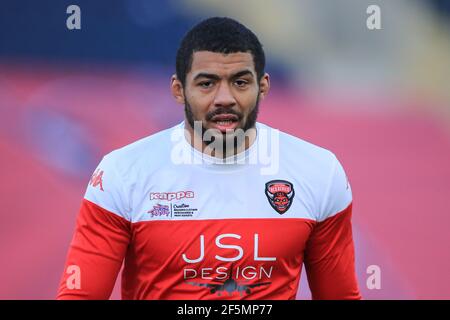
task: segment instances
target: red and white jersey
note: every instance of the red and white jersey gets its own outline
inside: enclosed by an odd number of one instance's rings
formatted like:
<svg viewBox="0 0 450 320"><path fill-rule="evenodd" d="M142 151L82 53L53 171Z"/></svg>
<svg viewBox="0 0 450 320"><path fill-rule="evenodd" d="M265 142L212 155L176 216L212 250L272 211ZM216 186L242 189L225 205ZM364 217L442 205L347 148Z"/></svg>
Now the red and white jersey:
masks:
<svg viewBox="0 0 450 320"><path fill-rule="evenodd" d="M183 134L184 122L176 126L145 138L110 153L103 158L92 176L82 203L58 294L58 299L108 299L123 262L122 299L295 299L303 263L306 269L313 299L360 299L354 268L354 250L351 225L352 199L351 189L341 164L330 151L257 122L257 138L249 149L233 158L234 164L209 157L198 151L187 142Z"/></svg>

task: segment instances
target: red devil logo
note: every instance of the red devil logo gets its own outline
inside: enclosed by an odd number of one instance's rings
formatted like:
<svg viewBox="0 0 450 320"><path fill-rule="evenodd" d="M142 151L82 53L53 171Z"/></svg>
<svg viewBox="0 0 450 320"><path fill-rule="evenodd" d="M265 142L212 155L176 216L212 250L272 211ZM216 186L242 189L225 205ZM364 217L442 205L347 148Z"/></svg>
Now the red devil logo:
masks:
<svg viewBox="0 0 450 320"><path fill-rule="evenodd" d="M284 214L291 206L294 195L294 189L292 183L284 180L273 180L266 183L265 188L265 193L272 208L276 210L280 214Z"/></svg>

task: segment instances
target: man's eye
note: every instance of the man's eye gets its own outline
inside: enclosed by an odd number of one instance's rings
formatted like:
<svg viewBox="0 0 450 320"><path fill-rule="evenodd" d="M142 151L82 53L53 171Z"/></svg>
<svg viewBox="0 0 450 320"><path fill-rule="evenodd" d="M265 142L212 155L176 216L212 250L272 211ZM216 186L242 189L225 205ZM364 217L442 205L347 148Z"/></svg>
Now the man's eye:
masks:
<svg viewBox="0 0 450 320"><path fill-rule="evenodd" d="M245 87L243 86L247 85L248 82L244 80L236 80L235 82L236 86L241 87Z"/></svg>
<svg viewBox="0 0 450 320"><path fill-rule="evenodd" d="M213 84L212 81L206 81L204 82L199 82L201 83L197 84L203 88L210 88L212 85Z"/></svg>

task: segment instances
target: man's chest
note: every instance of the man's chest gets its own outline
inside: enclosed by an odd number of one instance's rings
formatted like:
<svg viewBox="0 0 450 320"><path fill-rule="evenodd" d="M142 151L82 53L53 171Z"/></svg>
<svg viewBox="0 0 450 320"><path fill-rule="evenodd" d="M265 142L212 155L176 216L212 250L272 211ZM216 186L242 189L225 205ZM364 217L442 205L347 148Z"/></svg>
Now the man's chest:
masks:
<svg viewBox="0 0 450 320"><path fill-rule="evenodd" d="M195 172L163 172L141 179L133 193L131 213L132 222L171 220L169 221L188 220L263 218L268 219L288 219L297 218L314 220L317 207L306 182L283 172L276 176L266 176L249 172L229 174L211 174Z"/></svg>
<svg viewBox="0 0 450 320"><path fill-rule="evenodd" d="M310 208L302 197L302 185L285 174L279 177L262 177L258 175L225 175L208 178L196 175L181 174L176 177L165 175L165 180L150 178L142 189L142 196L135 201L132 228L133 235L129 255L141 274L152 275L151 279L164 279L182 290L189 290L193 287L223 286L226 282L231 286L282 286L295 283L298 278L303 260L303 253L315 222L311 217ZM166 287L168 283L160 285Z"/></svg>

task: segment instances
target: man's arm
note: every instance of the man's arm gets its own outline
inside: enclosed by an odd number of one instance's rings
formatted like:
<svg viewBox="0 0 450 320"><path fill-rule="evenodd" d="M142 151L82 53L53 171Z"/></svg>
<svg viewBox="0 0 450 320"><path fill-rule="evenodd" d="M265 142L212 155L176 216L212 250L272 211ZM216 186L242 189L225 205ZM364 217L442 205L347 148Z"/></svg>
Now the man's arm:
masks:
<svg viewBox="0 0 450 320"><path fill-rule="evenodd" d="M355 260L351 221L352 213L352 196L350 186L344 171L340 164L336 158L334 168L332 171L330 182L321 211L318 221L315 226L307 243L304 261L308 279L309 286L312 294L312 299L361 299L355 272Z"/></svg>
<svg viewBox="0 0 450 320"><path fill-rule="evenodd" d="M69 250L62 278L58 290L57 299L109 299L124 258L130 239L130 223L125 214L124 195L121 182L109 160L105 157L99 165L89 184L78 215L75 232Z"/></svg>

